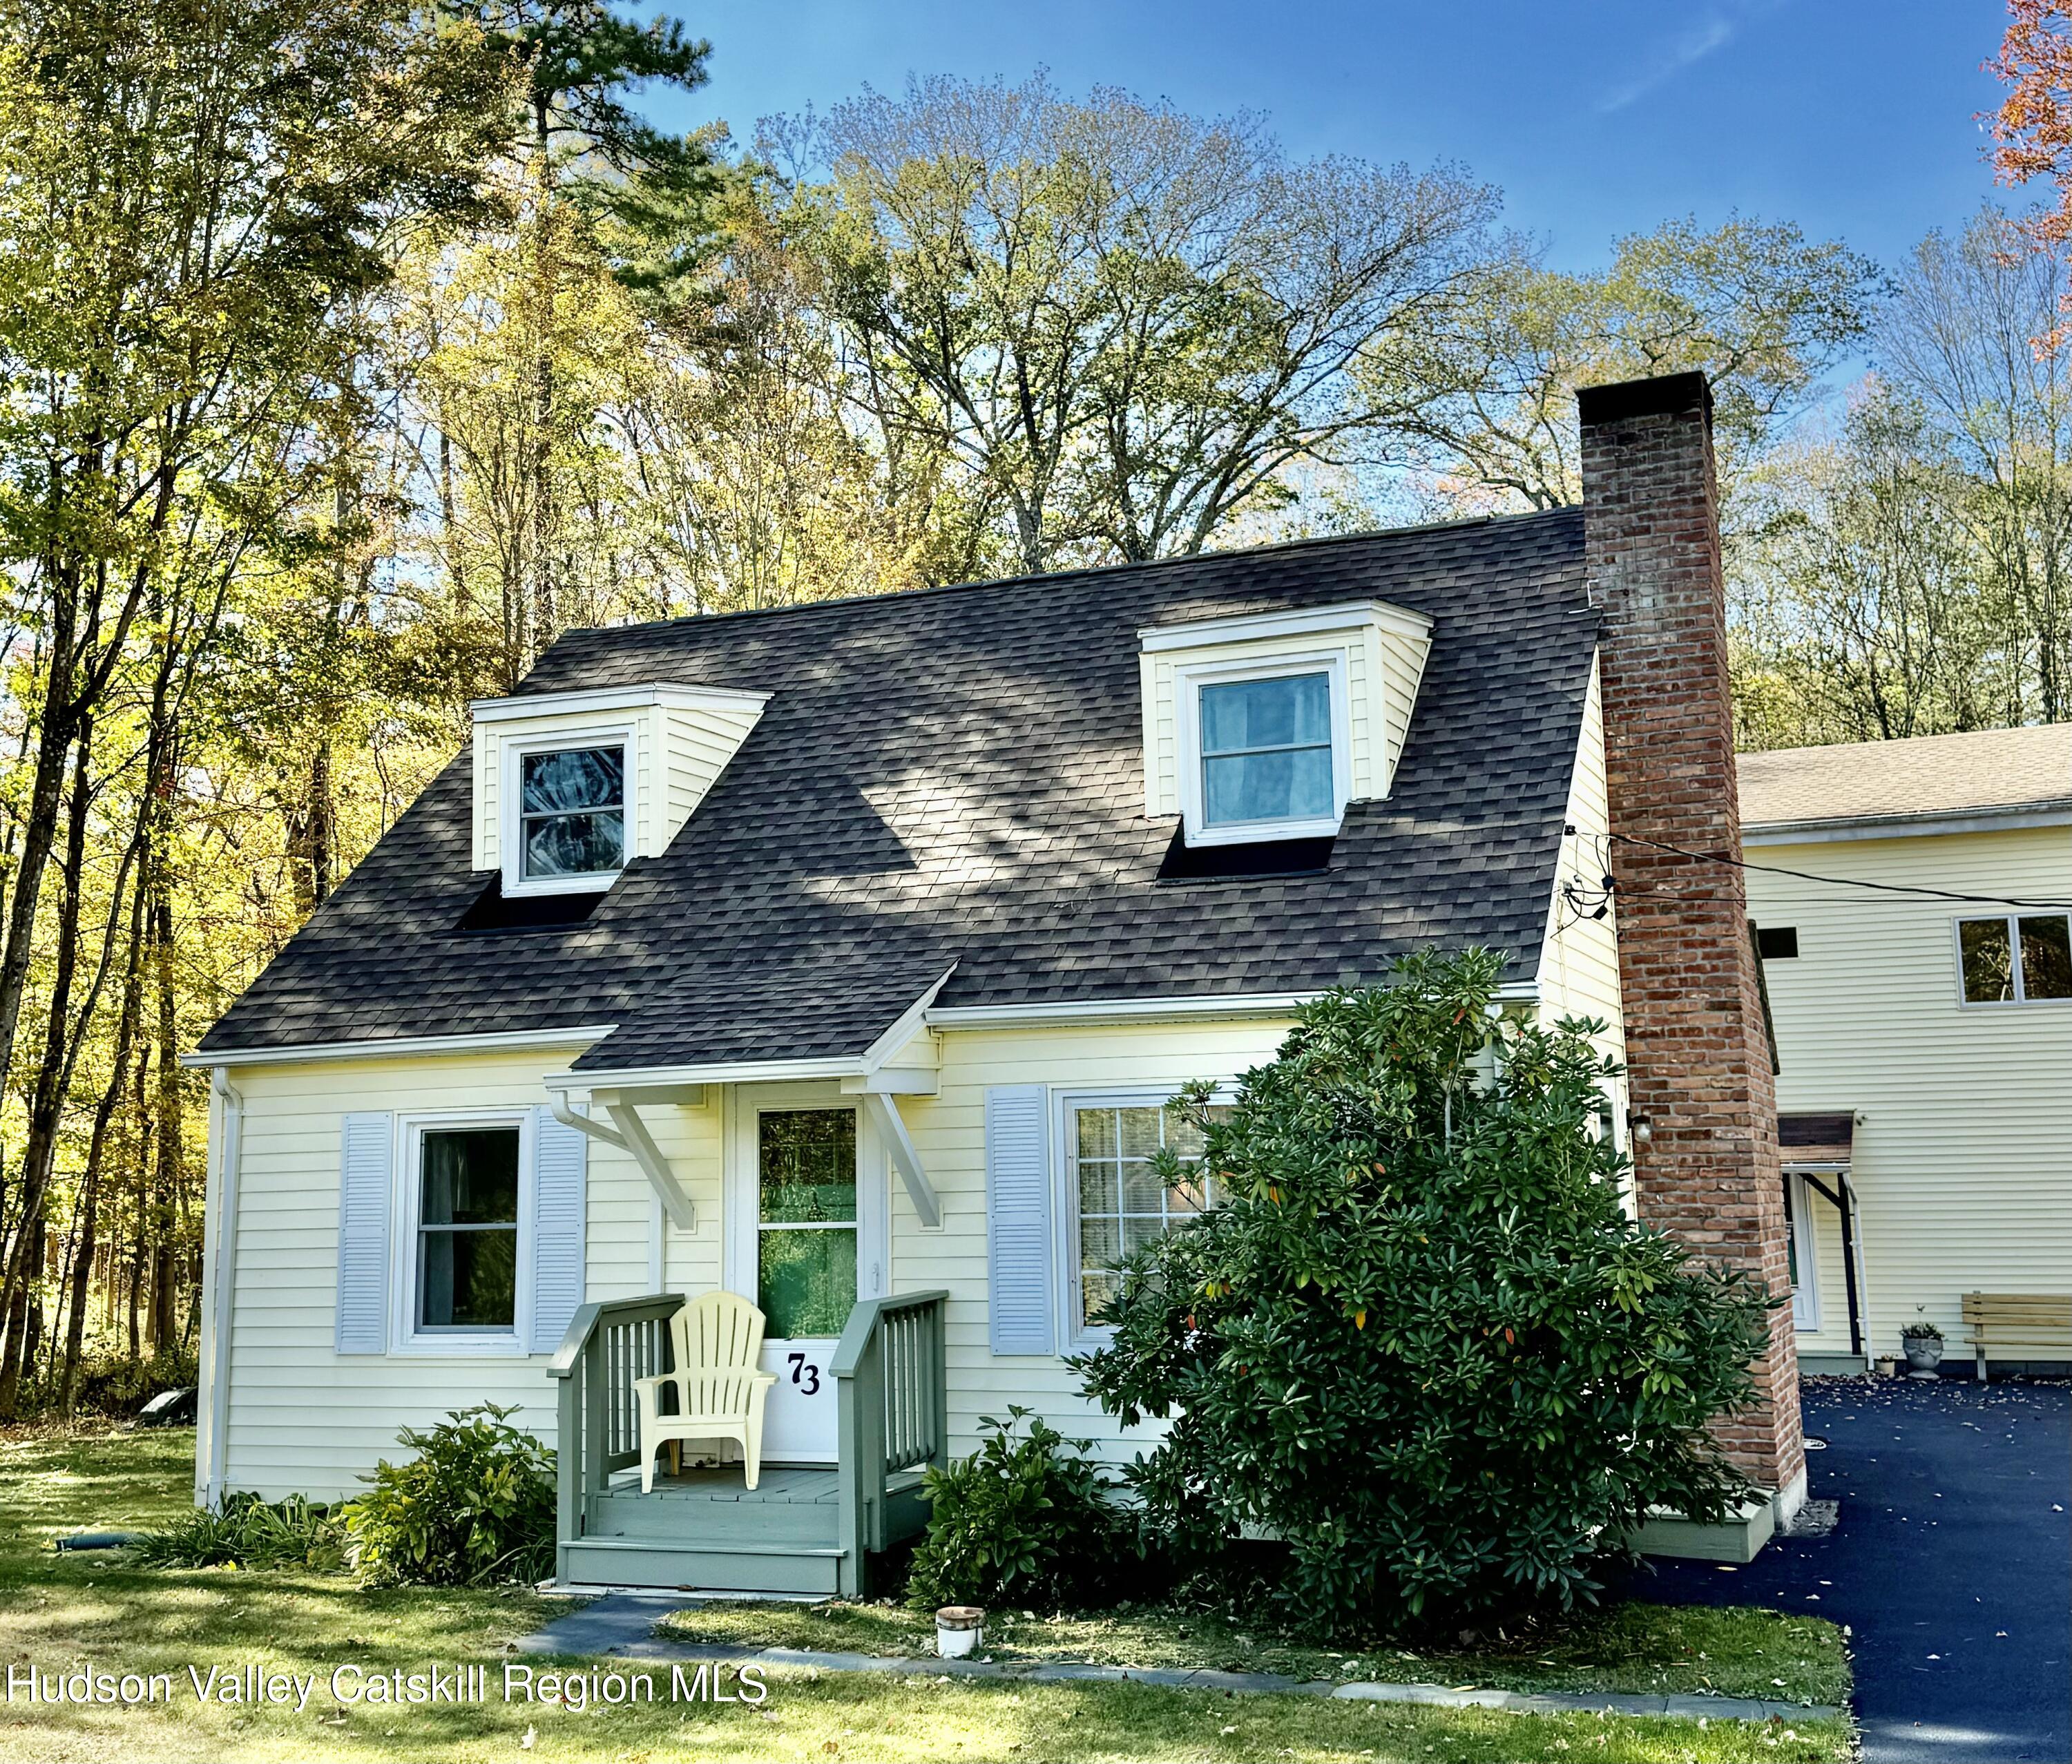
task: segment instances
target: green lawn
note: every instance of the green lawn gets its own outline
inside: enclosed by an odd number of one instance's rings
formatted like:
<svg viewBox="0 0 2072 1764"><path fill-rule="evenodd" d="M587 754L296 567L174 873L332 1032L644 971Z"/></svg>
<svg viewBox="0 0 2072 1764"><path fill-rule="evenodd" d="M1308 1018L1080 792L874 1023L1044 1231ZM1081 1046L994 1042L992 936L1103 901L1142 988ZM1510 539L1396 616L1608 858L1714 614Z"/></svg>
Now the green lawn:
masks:
<svg viewBox="0 0 2072 1764"><path fill-rule="evenodd" d="M175 1675L174 1701L135 1708L49 1708L14 1699L0 1708L0 1759L103 1764L112 1756L166 1760L435 1759L788 1760L1202 1760L1564 1761L1845 1761L1851 1753L1846 1723L1793 1722L1764 1729L1739 1723L1533 1717L1341 1703L1305 1697L1235 1697L1124 1684L1030 1686L804 1675L775 1676L762 1707L668 1703L665 1668L656 1704L571 1713L557 1704L501 1704L434 1709L339 1708L322 1683L305 1710L198 1703L186 1685L187 1667L319 1674L349 1662L372 1672L470 1660L488 1662L493 1681L505 1643L561 1607L523 1593L361 1591L344 1577L304 1573L153 1572L127 1568L119 1555L53 1556L49 1540L76 1528L134 1528L164 1522L187 1500L192 1435L0 1436L0 1656L11 1667ZM1059 1630L1059 1651L1151 1647L1119 1621L1108 1643ZM1490 1661L1453 1681L1498 1682ZM837 1625L858 1619L832 1611L790 1616ZM1172 1633L1159 1646L1223 1645ZM1658 1670L1684 1668L1658 1647Z"/></svg>
<svg viewBox="0 0 2072 1764"><path fill-rule="evenodd" d="M1272 1671L1308 1679L1362 1679L1536 1691L1705 1692L1832 1704L1845 1700L1850 1681L1845 1650L1834 1624L1758 1609L1681 1609L1632 1603L1572 1620L1514 1646L1494 1646L1470 1653L1379 1644L1353 1652L1316 1647L1277 1634L1264 1622L1244 1630L1219 1618L1147 1607L1084 1616L1043 1618L1009 1610L989 1621L985 1652L997 1661L1067 1659L1117 1665ZM718 1603L665 1617L667 1631L692 1640L912 1656L934 1651L933 1619L894 1605L835 1604L810 1607Z"/></svg>

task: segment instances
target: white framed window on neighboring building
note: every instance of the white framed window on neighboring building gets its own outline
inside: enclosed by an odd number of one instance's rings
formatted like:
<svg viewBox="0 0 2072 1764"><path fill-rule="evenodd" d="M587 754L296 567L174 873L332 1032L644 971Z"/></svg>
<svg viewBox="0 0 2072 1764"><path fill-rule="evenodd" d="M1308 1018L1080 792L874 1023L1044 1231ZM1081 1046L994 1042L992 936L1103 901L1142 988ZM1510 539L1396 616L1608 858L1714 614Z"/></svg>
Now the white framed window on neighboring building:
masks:
<svg viewBox="0 0 2072 1764"><path fill-rule="evenodd" d="M1169 1104L1170 1092L1065 1092L1058 1097L1059 1302L1066 1352L1078 1352L1104 1343L1111 1334L1100 1316L1120 1291L1116 1268L1122 1258L1226 1199L1217 1178L1196 1162L1169 1187L1150 1162L1159 1149L1170 1148L1185 1161L1198 1157L1202 1136ZM1219 1105L1211 1111L1219 1119L1228 1112Z"/></svg>
<svg viewBox="0 0 2072 1764"><path fill-rule="evenodd" d="M469 1110L405 1117L397 1122L401 1143L391 1265L393 1317L391 1338L400 1352L467 1355L523 1353L530 1314L534 1182L533 1115L527 1110Z"/></svg>
<svg viewBox="0 0 2072 1764"><path fill-rule="evenodd" d="M1792 1293L1794 1327L1799 1333L1815 1333L1819 1330L1821 1315L1816 1252L1816 1240L1804 1178L1799 1173L1786 1171L1782 1178L1789 1273Z"/></svg>
<svg viewBox="0 0 2072 1764"><path fill-rule="evenodd" d="M1996 915L1958 919L1955 926L1960 978L1960 999L1965 1005L2028 1003L2072 999L2072 919L2064 913Z"/></svg>
<svg viewBox="0 0 2072 1764"><path fill-rule="evenodd" d="M1335 835L1350 795L1350 723L1345 653L1331 652L1246 663L1208 664L1181 668L1177 673L1180 783L1185 837L1190 846Z"/></svg>
<svg viewBox="0 0 2072 1764"><path fill-rule="evenodd" d="M508 896L607 889L625 867L635 807L631 730L625 730L510 742L505 746L502 825L503 891Z"/></svg>

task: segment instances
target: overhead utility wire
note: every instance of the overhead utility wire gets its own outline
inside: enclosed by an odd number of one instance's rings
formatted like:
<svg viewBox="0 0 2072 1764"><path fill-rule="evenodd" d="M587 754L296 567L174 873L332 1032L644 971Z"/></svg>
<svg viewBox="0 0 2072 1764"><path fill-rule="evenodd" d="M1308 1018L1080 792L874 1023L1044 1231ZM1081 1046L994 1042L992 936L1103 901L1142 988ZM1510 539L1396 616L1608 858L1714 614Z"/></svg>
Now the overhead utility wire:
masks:
<svg viewBox="0 0 2072 1764"><path fill-rule="evenodd" d="M1828 876L1778 866L1757 863L1716 853L1702 853L1614 831L1607 835L1610 840L1662 851L1696 862L1713 864L1782 876L1818 884L1917 898L1934 898L1962 904L1987 905L2072 913L2072 903L1956 891L1922 886L1895 884Z"/></svg>

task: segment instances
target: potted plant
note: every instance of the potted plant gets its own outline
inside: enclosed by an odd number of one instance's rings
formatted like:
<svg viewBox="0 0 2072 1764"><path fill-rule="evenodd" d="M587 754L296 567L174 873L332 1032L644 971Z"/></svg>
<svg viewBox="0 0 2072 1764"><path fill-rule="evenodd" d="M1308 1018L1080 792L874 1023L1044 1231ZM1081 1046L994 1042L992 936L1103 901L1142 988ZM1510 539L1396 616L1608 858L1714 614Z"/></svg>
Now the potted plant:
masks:
<svg viewBox="0 0 2072 1764"><path fill-rule="evenodd" d="M1905 1326L1901 1331L1902 1344L1910 1369L1908 1377L1920 1380L1933 1379L1938 1376L1937 1368L1943 1355L1943 1338L1938 1326L1923 1318Z"/></svg>

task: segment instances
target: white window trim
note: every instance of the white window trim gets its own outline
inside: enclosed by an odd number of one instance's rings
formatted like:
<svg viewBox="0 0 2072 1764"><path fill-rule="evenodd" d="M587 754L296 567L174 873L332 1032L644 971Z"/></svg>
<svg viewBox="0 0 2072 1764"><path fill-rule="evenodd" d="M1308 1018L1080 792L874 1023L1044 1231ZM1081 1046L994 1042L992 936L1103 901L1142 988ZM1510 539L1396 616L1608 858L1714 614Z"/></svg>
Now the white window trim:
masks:
<svg viewBox="0 0 2072 1764"><path fill-rule="evenodd" d="M1793 1288L1794 1328L1800 1333L1817 1334L1821 1327L1821 1310L1817 1259L1817 1243L1806 1185L1802 1174L1789 1170L1783 1174L1790 1190L1791 1229L1801 1279Z"/></svg>
<svg viewBox="0 0 2072 1764"><path fill-rule="evenodd" d="M1293 655L1178 665L1174 672L1180 792L1185 841L1194 847L1335 836L1350 796L1351 768L1350 707L1346 651L1340 647ZM1198 697L1202 687L1316 673L1321 670L1327 675L1330 697L1334 810L1330 816L1227 824L1213 828L1206 824Z"/></svg>
<svg viewBox="0 0 2072 1764"><path fill-rule="evenodd" d="M639 805L639 723L630 722L506 739L502 744L500 809L500 844L502 857L502 893L507 898L605 891L624 873L621 869L589 875L525 878L520 780L522 759L529 755L616 745L622 748L623 783L623 855L629 859L635 853Z"/></svg>
<svg viewBox="0 0 2072 1764"><path fill-rule="evenodd" d="M2072 918L2072 915L2054 911L2012 912L2003 915L1978 913L1959 915L1951 919L1951 935L1959 1006L1963 1009L1997 1010L2029 1005L2062 1008L2072 1005L2072 997L2031 999L2026 994L2021 951L2019 923L2022 918ZM1966 923L1997 920L2004 923L2008 933L2014 993L2012 998L1997 1000L1971 1000L1966 995L1962 930Z"/></svg>
<svg viewBox="0 0 2072 1764"><path fill-rule="evenodd" d="M420 1357L523 1357L527 1354L532 1301L532 1264L536 1214L535 1115L529 1109L483 1108L413 1113L397 1117L391 1245L391 1354ZM421 1332L415 1325L422 1141L428 1129L512 1127L519 1134L519 1190L513 1324L509 1330L448 1330Z"/></svg>
<svg viewBox="0 0 2072 1764"><path fill-rule="evenodd" d="M1174 1101L1182 1085L1177 1081L1169 1085L1101 1089L1052 1089L1051 1143L1053 1152L1054 1296L1060 1355L1083 1354L1111 1345L1115 1332L1112 1326L1082 1326L1078 1321L1080 1300L1079 1222L1074 1116L1078 1109L1100 1108L1166 1108ZM1211 1092L1211 1104L1227 1102L1231 1087L1219 1083Z"/></svg>

